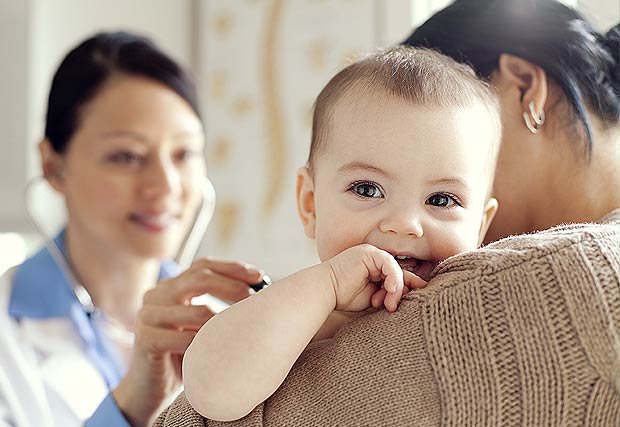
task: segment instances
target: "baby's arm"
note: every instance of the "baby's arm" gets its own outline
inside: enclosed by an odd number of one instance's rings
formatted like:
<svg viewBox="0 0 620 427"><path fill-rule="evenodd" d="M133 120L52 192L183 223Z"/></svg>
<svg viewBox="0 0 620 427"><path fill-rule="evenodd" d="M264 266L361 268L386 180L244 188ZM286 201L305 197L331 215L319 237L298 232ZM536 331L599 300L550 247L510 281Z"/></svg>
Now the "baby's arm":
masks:
<svg viewBox="0 0 620 427"><path fill-rule="evenodd" d="M301 271L273 284L255 295L236 304L212 318L202 327L185 354L183 364L183 379L187 398L194 408L205 417L216 420L229 421L243 417L277 389L298 357L334 309L336 301L329 270L322 264Z"/></svg>
<svg viewBox="0 0 620 427"><path fill-rule="evenodd" d="M384 281L384 286L389 292L382 301L390 311L394 311L403 293L403 272L390 254L368 245L362 245L347 250L331 260L291 275L256 294L236 304L209 320L198 333L185 354L183 367L185 391L189 401L200 414L215 420L230 421L244 416L273 393L280 385L301 353L334 309L354 311L361 311L370 307L371 298L379 293L379 287L372 282ZM414 286L422 280L409 273L405 280Z"/></svg>

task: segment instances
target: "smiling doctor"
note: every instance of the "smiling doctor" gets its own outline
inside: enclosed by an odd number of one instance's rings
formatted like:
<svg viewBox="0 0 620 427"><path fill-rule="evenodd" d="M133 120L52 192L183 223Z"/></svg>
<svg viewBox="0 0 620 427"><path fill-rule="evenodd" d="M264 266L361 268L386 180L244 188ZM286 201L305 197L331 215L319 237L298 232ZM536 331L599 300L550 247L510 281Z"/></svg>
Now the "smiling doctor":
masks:
<svg viewBox="0 0 620 427"><path fill-rule="evenodd" d="M205 259L195 262L188 270L177 276L178 266L171 261L191 227L202 198L200 189L206 174L203 155L204 133L193 83L185 71L147 39L127 33L102 33L85 40L65 57L53 79L49 99L44 140L39 145L44 178L64 198L67 212L66 226L51 245L6 274L0 281L0 426L146 426L180 386L180 360L195 333L213 314L207 307L189 305L190 298L207 292L228 301L238 301L249 295L248 284L260 281L263 272L246 264ZM82 283L76 287L90 298L77 299L75 282ZM71 273L63 271L64 259Z"/></svg>

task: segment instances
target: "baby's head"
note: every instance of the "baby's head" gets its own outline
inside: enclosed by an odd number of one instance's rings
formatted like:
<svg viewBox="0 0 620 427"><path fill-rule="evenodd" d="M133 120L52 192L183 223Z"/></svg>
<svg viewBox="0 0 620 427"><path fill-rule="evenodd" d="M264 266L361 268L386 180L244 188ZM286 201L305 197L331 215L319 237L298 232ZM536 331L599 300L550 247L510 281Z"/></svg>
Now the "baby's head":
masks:
<svg viewBox="0 0 620 427"><path fill-rule="evenodd" d="M308 165L299 170L297 180L297 206L306 234L317 241L319 258L324 261L353 246L366 242L387 251L396 257L402 267L427 280L434 265L450 256L478 247L497 209L497 203L490 195L492 180L501 131L498 102L490 88L476 77L470 69L433 51L399 47L373 54L345 68L330 81L317 98L314 111L312 140Z"/></svg>

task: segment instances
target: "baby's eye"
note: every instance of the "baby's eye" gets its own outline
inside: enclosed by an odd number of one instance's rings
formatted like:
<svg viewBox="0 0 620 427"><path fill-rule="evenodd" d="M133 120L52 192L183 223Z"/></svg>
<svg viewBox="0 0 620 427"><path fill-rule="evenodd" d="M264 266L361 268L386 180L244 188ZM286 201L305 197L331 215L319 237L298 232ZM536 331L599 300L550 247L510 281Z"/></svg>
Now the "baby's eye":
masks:
<svg viewBox="0 0 620 427"><path fill-rule="evenodd" d="M360 182L352 184L350 191L352 191L358 196L364 198L383 198L384 196L380 188L375 184L371 182Z"/></svg>
<svg viewBox="0 0 620 427"><path fill-rule="evenodd" d="M453 196L449 194L445 193L436 193L427 198L425 204L433 206L443 208L450 208L456 205L460 205L459 201Z"/></svg>

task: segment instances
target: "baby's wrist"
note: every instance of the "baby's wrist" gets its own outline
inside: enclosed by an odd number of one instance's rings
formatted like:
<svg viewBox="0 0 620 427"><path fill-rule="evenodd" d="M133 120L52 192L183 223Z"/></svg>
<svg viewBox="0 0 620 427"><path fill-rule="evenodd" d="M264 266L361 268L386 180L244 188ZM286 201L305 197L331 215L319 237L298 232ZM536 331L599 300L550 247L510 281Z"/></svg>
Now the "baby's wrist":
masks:
<svg viewBox="0 0 620 427"><path fill-rule="evenodd" d="M325 296L325 299L331 310L335 310L337 303L337 295L336 291L337 287L337 280L334 272L333 267L329 261L325 261L311 268L316 272L317 276L313 284L320 289L321 294Z"/></svg>

